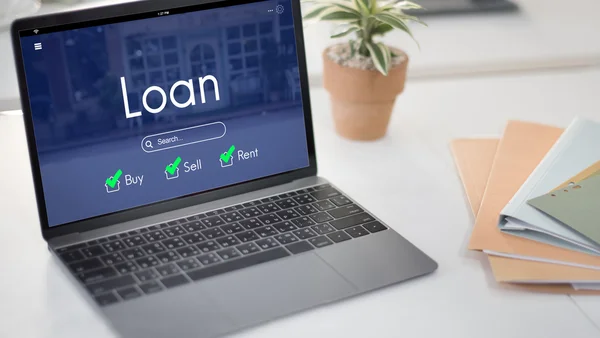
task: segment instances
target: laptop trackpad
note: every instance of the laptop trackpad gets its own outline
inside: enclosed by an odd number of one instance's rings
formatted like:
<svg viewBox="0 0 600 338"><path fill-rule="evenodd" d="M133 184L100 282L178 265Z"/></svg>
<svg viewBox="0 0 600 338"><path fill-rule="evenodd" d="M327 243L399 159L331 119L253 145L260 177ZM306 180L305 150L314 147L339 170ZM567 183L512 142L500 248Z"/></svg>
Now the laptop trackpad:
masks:
<svg viewBox="0 0 600 338"><path fill-rule="evenodd" d="M215 300L237 324L245 326L269 320L318 305L334 301L346 297L355 293L355 288L312 252L302 254L255 266L251 268L220 276L209 279L202 283L203 289L213 295Z"/></svg>

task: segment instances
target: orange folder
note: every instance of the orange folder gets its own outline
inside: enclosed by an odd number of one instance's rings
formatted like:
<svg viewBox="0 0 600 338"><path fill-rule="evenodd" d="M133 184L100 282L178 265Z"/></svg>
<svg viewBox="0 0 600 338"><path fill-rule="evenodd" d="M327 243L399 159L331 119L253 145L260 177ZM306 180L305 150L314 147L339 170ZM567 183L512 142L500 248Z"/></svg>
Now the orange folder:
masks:
<svg viewBox="0 0 600 338"><path fill-rule="evenodd" d="M487 183L499 142L499 139L460 139L453 141L451 145L457 167L467 195L473 214L477 216ZM539 281L560 280L567 276L574 280L597 280L600 276L600 271L529 261L493 256L487 256L497 281L512 283L517 280ZM507 287L531 291L553 293L580 294L600 294L600 291L582 290L575 290L568 284L505 284Z"/></svg>
<svg viewBox="0 0 600 338"><path fill-rule="evenodd" d="M502 233L497 226L500 212L525 181L562 133L562 129L526 122L512 121L507 125L503 138L499 143L480 208L469 243L469 250L483 250L506 254L522 258L535 258L549 260L566 264L577 264L591 266L600 268L600 257L572 251Z"/></svg>

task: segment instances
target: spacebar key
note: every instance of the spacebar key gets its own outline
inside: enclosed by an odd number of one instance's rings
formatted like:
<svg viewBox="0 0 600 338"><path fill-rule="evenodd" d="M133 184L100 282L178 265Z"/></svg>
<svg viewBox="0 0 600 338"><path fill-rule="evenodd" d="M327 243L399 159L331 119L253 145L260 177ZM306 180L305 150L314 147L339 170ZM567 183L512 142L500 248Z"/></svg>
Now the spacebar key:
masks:
<svg viewBox="0 0 600 338"><path fill-rule="evenodd" d="M291 255L284 249L281 247L266 251L237 259L221 264L187 272L188 276L195 281L225 273L263 263L285 257Z"/></svg>
<svg viewBox="0 0 600 338"><path fill-rule="evenodd" d="M357 225L358 225L376 220L368 214L364 213L360 213L352 216L347 217L328 222L337 229L340 230Z"/></svg>

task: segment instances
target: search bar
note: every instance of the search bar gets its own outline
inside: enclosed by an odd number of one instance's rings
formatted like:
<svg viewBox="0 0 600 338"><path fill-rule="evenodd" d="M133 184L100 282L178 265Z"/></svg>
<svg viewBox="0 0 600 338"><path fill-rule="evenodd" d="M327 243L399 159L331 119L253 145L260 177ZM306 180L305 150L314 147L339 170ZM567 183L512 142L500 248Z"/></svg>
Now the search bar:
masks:
<svg viewBox="0 0 600 338"><path fill-rule="evenodd" d="M222 122L214 122L212 123L206 124L155 134L144 137L141 143L141 147L144 152L150 153L175 148L222 138L226 133L226 125Z"/></svg>

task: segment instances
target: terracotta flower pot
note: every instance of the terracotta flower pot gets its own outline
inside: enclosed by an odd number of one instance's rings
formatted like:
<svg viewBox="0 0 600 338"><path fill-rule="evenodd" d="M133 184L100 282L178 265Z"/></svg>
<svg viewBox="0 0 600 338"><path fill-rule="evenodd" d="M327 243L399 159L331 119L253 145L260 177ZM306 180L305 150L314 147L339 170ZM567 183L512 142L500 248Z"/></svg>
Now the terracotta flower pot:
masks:
<svg viewBox="0 0 600 338"><path fill-rule="evenodd" d="M408 57L404 52L394 49L394 53L404 55L404 60L399 64L393 67L386 76L375 70L364 70L356 68L344 67L331 60L326 49L323 53L324 70L323 75L324 88L330 93L332 110L337 132L344 137L355 140L373 140L381 138L385 135L396 97L403 91L405 82L408 62Z"/></svg>

